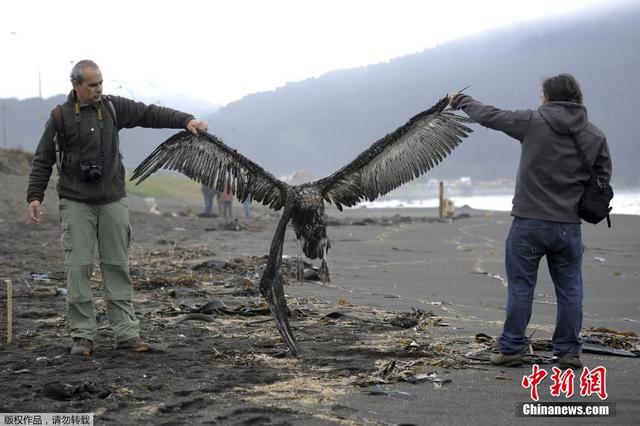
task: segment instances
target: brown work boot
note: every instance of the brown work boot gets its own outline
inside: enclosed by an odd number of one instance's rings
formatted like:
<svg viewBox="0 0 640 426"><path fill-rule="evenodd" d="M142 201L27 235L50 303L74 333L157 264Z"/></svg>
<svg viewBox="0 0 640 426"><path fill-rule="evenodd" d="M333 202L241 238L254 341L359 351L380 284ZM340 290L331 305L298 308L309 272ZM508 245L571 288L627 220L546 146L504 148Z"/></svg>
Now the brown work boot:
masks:
<svg viewBox="0 0 640 426"><path fill-rule="evenodd" d="M84 338L75 337L73 345L70 352L73 355L80 355L88 357L91 356L92 352L93 345L92 341Z"/></svg>
<svg viewBox="0 0 640 426"><path fill-rule="evenodd" d="M564 369L568 368L573 369L578 369L583 367L580 357L574 356L560 356L557 361L558 361L559 366Z"/></svg>
<svg viewBox="0 0 640 426"><path fill-rule="evenodd" d="M507 354L499 353L497 354L492 354L490 357L490 362L494 365L509 367L515 367L519 366L523 364L523 354Z"/></svg>
<svg viewBox="0 0 640 426"><path fill-rule="evenodd" d="M150 344L143 341L138 337L136 337L117 343L116 344L115 349L128 349L132 350L136 352L146 352L151 350L152 348Z"/></svg>

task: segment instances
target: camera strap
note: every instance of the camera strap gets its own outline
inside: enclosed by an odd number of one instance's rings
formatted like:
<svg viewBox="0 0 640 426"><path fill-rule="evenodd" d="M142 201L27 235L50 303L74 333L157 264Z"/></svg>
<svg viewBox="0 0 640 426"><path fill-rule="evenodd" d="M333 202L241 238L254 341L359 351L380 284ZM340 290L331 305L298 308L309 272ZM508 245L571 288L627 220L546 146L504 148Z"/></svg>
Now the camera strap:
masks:
<svg viewBox="0 0 640 426"><path fill-rule="evenodd" d="M64 128L62 118L62 109L61 105L57 105L52 111L51 113L54 119L55 124L56 128L56 132L54 135L53 140L55 148L56 160L56 168L60 176L61 170L61 166L64 146L65 140Z"/></svg>

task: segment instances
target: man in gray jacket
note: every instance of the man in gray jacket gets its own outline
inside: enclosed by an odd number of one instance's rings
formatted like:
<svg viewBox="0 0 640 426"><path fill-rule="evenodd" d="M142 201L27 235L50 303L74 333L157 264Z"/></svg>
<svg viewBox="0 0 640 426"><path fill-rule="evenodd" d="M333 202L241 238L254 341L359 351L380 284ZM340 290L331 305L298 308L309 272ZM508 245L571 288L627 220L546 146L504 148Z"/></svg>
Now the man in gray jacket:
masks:
<svg viewBox="0 0 640 426"><path fill-rule="evenodd" d="M483 126L503 132L521 142L521 155L511 213L514 217L506 243L505 254L508 289L505 325L499 340L500 354L490 357L494 365L520 366L529 342L525 332L530 319L539 263L545 254L557 296L557 319L552 339L553 351L561 367L580 368L583 293L582 268L583 245L577 207L589 175L569 135L574 135L599 178L609 183L612 167L606 138L602 131L588 121L586 109L582 103L582 94L576 79L568 73L546 79L542 85L541 106L536 110L503 110L483 104L464 94L454 94L450 98L452 108L462 110L472 119Z"/></svg>
<svg viewBox="0 0 640 426"><path fill-rule="evenodd" d="M57 161L55 135L62 153L57 190L60 199L61 239L67 278L67 295L68 319L74 341L71 353L88 356L92 353L97 327L92 298L91 279L94 249L98 245L108 319L115 336L116 348L125 348L141 352L149 351L150 346L139 338L139 324L132 305L133 288L129 272L128 252L131 234L125 187L125 172L119 147L118 131L122 128L142 127L157 128L184 128L194 133L207 130L207 124L188 114L167 108L139 103L122 97L102 95L102 75L98 66L91 60L82 60L73 67L70 77L73 88L60 111L62 131L58 133L54 113L48 120L34 157L27 192L28 211L32 222L38 223L42 212L42 203L53 166Z"/></svg>

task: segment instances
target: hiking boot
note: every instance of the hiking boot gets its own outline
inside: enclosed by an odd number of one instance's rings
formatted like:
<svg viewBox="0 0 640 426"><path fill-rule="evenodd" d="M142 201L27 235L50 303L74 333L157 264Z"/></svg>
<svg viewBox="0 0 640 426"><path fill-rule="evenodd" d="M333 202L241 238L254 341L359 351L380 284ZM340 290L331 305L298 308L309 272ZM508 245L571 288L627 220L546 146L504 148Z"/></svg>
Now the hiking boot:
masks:
<svg viewBox="0 0 640 426"><path fill-rule="evenodd" d="M80 355L88 357L91 356L93 344L92 341L84 338L79 338L77 337L73 339L74 343L71 349L70 353L73 355Z"/></svg>
<svg viewBox="0 0 640 426"><path fill-rule="evenodd" d="M136 352L146 352L151 350L152 348L150 344L143 341L138 337L135 337L115 344L115 349L128 349L132 350Z"/></svg>
<svg viewBox="0 0 640 426"><path fill-rule="evenodd" d="M497 354L492 354L490 357L490 362L494 365L509 367L515 367L519 366L523 364L523 354L507 354L499 353Z"/></svg>
<svg viewBox="0 0 640 426"><path fill-rule="evenodd" d="M559 366L562 368L578 369L583 367L583 365L580 359L580 357L572 356L560 356L557 361L558 361Z"/></svg>

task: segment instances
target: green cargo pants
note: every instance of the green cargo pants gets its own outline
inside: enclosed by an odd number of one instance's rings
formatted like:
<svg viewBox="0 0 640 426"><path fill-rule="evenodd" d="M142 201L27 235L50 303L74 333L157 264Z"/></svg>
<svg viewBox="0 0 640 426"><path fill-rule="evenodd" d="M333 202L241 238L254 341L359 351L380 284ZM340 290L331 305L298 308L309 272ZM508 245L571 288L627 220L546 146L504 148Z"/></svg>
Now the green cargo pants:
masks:
<svg viewBox="0 0 640 426"><path fill-rule="evenodd" d="M96 318L92 298L91 278L93 267L94 250L97 242L101 268L107 315L117 343L139 336L139 324L133 308L133 288L129 272L128 251L131 238L128 205L126 198L106 204L90 204L64 199L60 199L61 238L67 281L67 296L68 318L72 337L79 337L94 341L97 330Z"/></svg>

